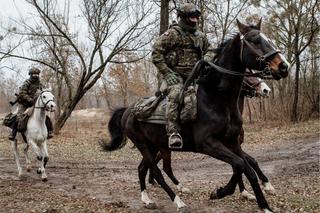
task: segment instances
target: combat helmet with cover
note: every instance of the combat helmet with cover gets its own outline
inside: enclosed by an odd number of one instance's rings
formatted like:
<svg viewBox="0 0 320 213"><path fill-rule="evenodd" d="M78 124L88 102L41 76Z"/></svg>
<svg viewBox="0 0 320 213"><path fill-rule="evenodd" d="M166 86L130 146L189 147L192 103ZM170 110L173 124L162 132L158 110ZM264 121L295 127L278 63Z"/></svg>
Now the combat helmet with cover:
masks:
<svg viewBox="0 0 320 213"><path fill-rule="evenodd" d="M197 17L201 16L201 12L197 6L195 4L191 3L186 3L182 4L177 10L177 13L178 17L183 18L181 19L194 16Z"/></svg>
<svg viewBox="0 0 320 213"><path fill-rule="evenodd" d="M40 74L41 71L39 71L41 70L35 67L33 67L29 70L28 74L30 75L35 74Z"/></svg>

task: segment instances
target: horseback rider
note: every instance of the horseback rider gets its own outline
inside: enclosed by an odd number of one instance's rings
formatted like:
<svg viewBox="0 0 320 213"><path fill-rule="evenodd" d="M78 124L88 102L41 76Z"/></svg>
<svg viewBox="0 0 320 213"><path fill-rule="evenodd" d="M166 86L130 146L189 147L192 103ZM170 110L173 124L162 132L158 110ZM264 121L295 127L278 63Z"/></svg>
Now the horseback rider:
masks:
<svg viewBox="0 0 320 213"><path fill-rule="evenodd" d="M212 61L214 56L214 52L212 47L204 34L197 29L197 26L201 13L197 6L191 3L186 3L181 5L181 7L177 9L177 14L179 21L170 26L170 28L158 38L153 47L152 60L158 70L162 75L164 79L162 84L162 88L166 86L168 100L167 101L167 110L166 115L167 123L166 128L169 139L169 148L182 148L183 143L181 135L179 134L178 115L179 117L178 107L179 105L177 100L184 82L192 71L194 66L198 60L202 59L206 61Z"/></svg>
<svg viewBox="0 0 320 213"><path fill-rule="evenodd" d="M43 86L40 81L40 77L39 76L41 71L37 68L33 67L29 71L30 78L26 80L20 88L19 92L17 96L18 109L17 114L17 118L19 118L26 110L28 108L33 106L35 101L37 97L36 95L38 88L40 91L43 87ZM46 115L46 120L45 122L47 127L48 133L48 139L53 137L53 126L51 121L49 117L47 116ZM15 140L15 139L17 132L18 122L14 122L11 127L12 131L9 136L9 140Z"/></svg>

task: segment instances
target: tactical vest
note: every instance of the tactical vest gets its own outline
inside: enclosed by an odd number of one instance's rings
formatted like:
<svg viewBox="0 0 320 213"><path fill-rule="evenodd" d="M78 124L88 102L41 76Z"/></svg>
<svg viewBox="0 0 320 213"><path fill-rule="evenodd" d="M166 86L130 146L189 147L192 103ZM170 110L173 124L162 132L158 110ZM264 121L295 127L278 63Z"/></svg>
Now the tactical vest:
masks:
<svg viewBox="0 0 320 213"><path fill-rule="evenodd" d="M166 61L168 66L173 70L179 73L183 78L187 78L191 72L196 62L202 58L204 44L203 43L204 37L203 39L202 33L198 31L193 34L183 31L179 25L174 25L170 27L174 29L179 33L179 40L172 50L166 55Z"/></svg>
<svg viewBox="0 0 320 213"><path fill-rule="evenodd" d="M43 85L39 82L41 81L37 82L33 82L29 79L28 78L26 84L28 85L25 91L23 91L26 95L27 93L29 97L33 99L35 98L37 90L40 89L40 91L43 87ZM25 98L21 96L21 92L22 92L21 90L18 98L18 102L23 105L26 106L30 105L31 104L26 102L28 101L23 99Z"/></svg>

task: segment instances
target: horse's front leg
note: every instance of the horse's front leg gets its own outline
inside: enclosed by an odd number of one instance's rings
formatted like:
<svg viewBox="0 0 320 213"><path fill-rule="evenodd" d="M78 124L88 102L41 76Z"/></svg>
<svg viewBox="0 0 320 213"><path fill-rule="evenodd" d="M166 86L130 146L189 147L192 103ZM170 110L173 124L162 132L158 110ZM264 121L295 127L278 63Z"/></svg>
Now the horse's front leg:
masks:
<svg viewBox="0 0 320 213"><path fill-rule="evenodd" d="M30 172L31 170L31 162L29 156L29 146L30 146L26 137L24 133L20 135L22 136L24 142L25 142L26 145L24 149L24 154L26 162L26 166L27 172Z"/></svg>
<svg viewBox="0 0 320 213"><path fill-rule="evenodd" d="M17 143L17 139L13 140L15 141L11 141L11 145L13 150L14 156L15 161L18 169L18 177L20 178L22 175L23 174L21 165L20 164L19 156L18 152Z"/></svg>
<svg viewBox="0 0 320 213"><path fill-rule="evenodd" d="M41 163L40 164L40 169L39 167L41 174L41 178L43 182L47 181L47 177L45 169L47 163L49 159L48 154L47 144L47 140L45 140L40 146L40 151L42 155Z"/></svg>
<svg viewBox="0 0 320 213"><path fill-rule="evenodd" d="M265 212L269 212L270 208L263 194L259 184L258 179L254 171L246 161L241 157L234 153L241 153L242 151L240 146L238 143L234 143L234 146L232 146L232 151L221 143L220 141L212 137L210 137L203 142L201 152L223 161L231 165L234 173L231 178L229 182L225 187L217 189L216 191L211 194L210 198L221 198L229 194L235 193L234 192L237 184L239 180L242 173L244 173L248 179L255 193L257 200L258 206Z"/></svg>
<svg viewBox="0 0 320 213"><path fill-rule="evenodd" d="M26 162L26 166L27 172L30 172L31 170L31 162L29 156L29 145L27 142L26 145L24 149L24 154Z"/></svg>
<svg viewBox="0 0 320 213"><path fill-rule="evenodd" d="M47 177L46 178L45 170L44 168L46 163L45 162L45 156L46 156L43 148L43 144L44 142L39 146L31 139L30 138L28 142L32 145L34 153L36 154L37 158L38 161L40 162L39 167L37 170L37 173L40 174L43 181L46 181ZM48 160L47 158L46 162Z"/></svg>

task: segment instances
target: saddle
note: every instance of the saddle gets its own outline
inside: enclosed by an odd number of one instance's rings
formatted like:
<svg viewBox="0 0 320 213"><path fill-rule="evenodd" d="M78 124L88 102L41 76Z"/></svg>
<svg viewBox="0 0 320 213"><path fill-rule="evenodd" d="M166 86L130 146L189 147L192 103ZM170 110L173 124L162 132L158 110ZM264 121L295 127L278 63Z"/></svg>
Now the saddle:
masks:
<svg viewBox="0 0 320 213"><path fill-rule="evenodd" d="M131 112L137 117L139 121L143 121L149 123L162 124L166 124L167 104L167 97L162 94L161 95L153 96L145 98L140 99L135 103ZM180 104L180 123L185 123L193 121L196 119L197 111L196 88L193 86L189 86L183 93L183 100Z"/></svg>
<svg viewBox="0 0 320 213"><path fill-rule="evenodd" d="M29 107L31 108L27 108L24 113L19 114L19 115L15 113L10 112L9 114L5 116L3 123L3 125L11 128L14 123L17 123L17 129L19 132L23 132L26 131L27 127L28 120L32 113L34 109L34 107Z"/></svg>

